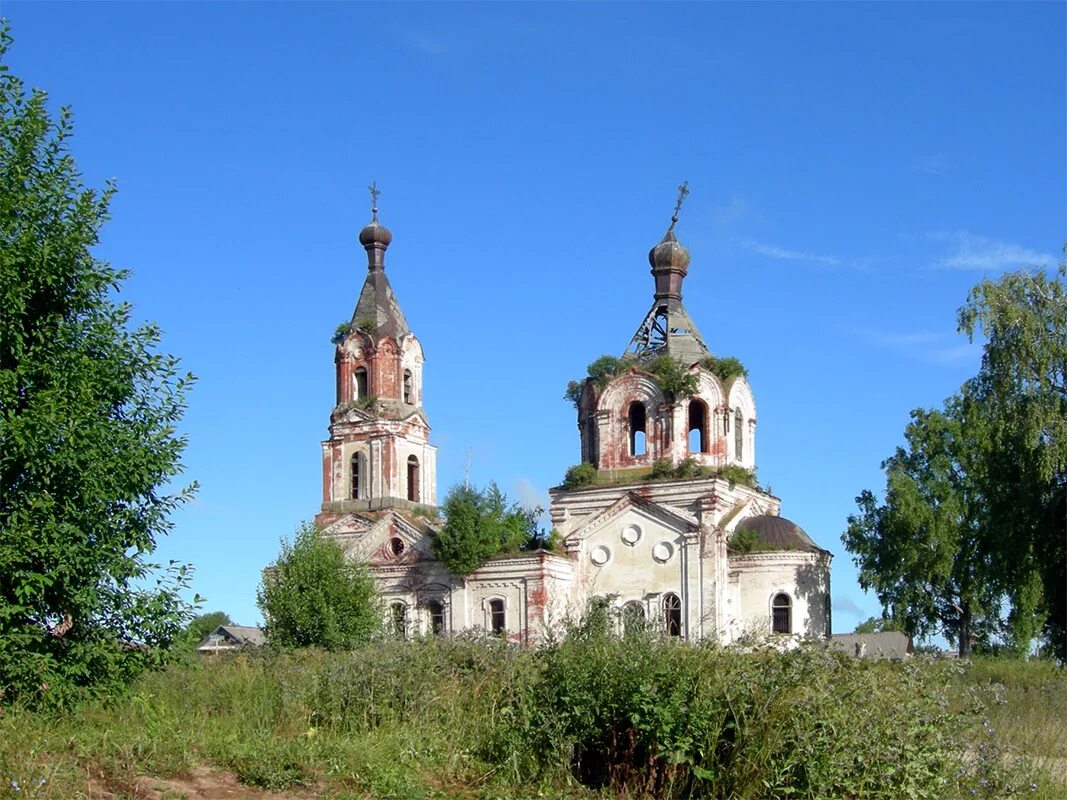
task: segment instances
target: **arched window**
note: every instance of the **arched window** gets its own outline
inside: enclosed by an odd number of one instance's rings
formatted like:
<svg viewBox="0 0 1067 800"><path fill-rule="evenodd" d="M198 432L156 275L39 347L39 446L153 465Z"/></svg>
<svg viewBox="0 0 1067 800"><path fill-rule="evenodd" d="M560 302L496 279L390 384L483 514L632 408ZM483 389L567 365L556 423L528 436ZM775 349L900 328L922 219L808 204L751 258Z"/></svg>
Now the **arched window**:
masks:
<svg viewBox="0 0 1067 800"><path fill-rule="evenodd" d="M407 610L405 605L400 602L395 602L390 605L390 622L393 634L399 638L406 638L407 630Z"/></svg>
<svg viewBox="0 0 1067 800"><path fill-rule="evenodd" d="M439 635L443 633L445 629L445 620L444 607L442 602L435 600L427 602L427 608L429 616L430 630L431 634L435 635Z"/></svg>
<svg viewBox="0 0 1067 800"><path fill-rule="evenodd" d="M646 411L643 403L634 401L629 407L628 416L630 432L630 456L636 456L646 455Z"/></svg>
<svg viewBox="0 0 1067 800"><path fill-rule="evenodd" d="M353 400L360 400L366 398L369 393L368 376L366 368L360 367L353 372Z"/></svg>
<svg viewBox="0 0 1067 800"><path fill-rule="evenodd" d="M412 502L419 502L419 463L417 457L413 455L407 459L407 499Z"/></svg>
<svg viewBox="0 0 1067 800"><path fill-rule="evenodd" d="M622 611L623 633L627 636L638 634L644 631L645 627L645 611L643 605L638 601L631 601L624 605Z"/></svg>
<svg viewBox="0 0 1067 800"><path fill-rule="evenodd" d="M367 479L366 458L363 453L357 452L352 455L351 462L351 495L352 499L362 499L366 497L367 493Z"/></svg>
<svg viewBox="0 0 1067 800"><path fill-rule="evenodd" d="M774 598L772 604L772 632L778 634L791 634L791 599L786 593L779 593Z"/></svg>
<svg viewBox="0 0 1067 800"><path fill-rule="evenodd" d="M504 635L506 632L506 618L505 605L502 599L496 598L489 601L490 623L490 628L493 635Z"/></svg>
<svg viewBox="0 0 1067 800"><path fill-rule="evenodd" d="M681 636L682 628L682 617L681 613L682 609L680 598L672 593L664 595L663 602L663 610L665 631L670 636L674 637Z"/></svg>
<svg viewBox="0 0 1067 800"><path fill-rule="evenodd" d="M737 408L735 412L734 426L735 444L735 457L740 461L743 457L743 435L744 425L743 414L741 408Z"/></svg>
<svg viewBox="0 0 1067 800"><path fill-rule="evenodd" d="M707 438L707 405L699 399L694 399L689 404L688 447L690 453L709 453Z"/></svg>
<svg viewBox="0 0 1067 800"><path fill-rule="evenodd" d="M406 404L413 404L414 402L413 376L410 370L404 370L403 379L403 402Z"/></svg>

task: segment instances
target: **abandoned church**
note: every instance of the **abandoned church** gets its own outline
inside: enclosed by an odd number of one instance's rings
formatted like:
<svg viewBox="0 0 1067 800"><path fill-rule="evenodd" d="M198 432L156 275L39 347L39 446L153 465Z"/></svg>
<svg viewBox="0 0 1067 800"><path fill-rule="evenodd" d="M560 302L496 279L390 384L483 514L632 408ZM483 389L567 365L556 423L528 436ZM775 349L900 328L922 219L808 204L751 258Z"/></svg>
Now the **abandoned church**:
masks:
<svg viewBox="0 0 1067 800"><path fill-rule="evenodd" d="M677 210L665 235L648 253L655 286L653 304L612 374L582 383L575 392L581 453L588 479L551 489L551 522L562 544L558 550L500 554L467 576L455 577L433 556L432 541L442 527L436 513L436 453L422 399L423 349L404 317L385 272L385 256L393 235L377 220L377 210L358 238L368 254L368 270L351 322L336 337L336 402L322 450L323 498L315 523L353 558L369 564L391 624L405 634L451 633L478 628L527 645L579 615L594 598L617 611L622 624L653 624L666 635L728 643L744 635L828 636L830 632L830 553L818 547L799 526L780 515L781 500L746 479L756 466L756 405L743 368L727 375L720 369L682 303L682 286L691 256L674 235ZM671 389L655 369L666 357L686 380L686 391Z"/></svg>

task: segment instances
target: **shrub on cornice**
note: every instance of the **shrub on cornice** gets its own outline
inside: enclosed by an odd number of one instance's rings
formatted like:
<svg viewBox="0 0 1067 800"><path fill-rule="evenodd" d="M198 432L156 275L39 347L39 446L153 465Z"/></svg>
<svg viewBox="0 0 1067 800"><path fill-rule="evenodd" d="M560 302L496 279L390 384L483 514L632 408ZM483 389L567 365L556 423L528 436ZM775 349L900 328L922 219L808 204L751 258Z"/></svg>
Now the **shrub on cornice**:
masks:
<svg viewBox="0 0 1067 800"><path fill-rule="evenodd" d="M603 355L587 365L587 377L579 381L570 381L565 392L564 399L568 400L577 408L579 404L582 391L586 383L592 382L598 389L603 389L614 377L625 369L628 365L623 359L610 355Z"/></svg>
<svg viewBox="0 0 1067 800"><path fill-rule="evenodd" d="M748 487L758 489L758 483L754 470L731 464L716 468L716 472L720 478L727 480L732 485L737 484L741 484Z"/></svg>
<svg viewBox="0 0 1067 800"><path fill-rule="evenodd" d="M583 462L579 464L571 466L566 472L563 483L564 488L577 488L592 485L597 481L597 468L588 462Z"/></svg>
<svg viewBox="0 0 1067 800"><path fill-rule="evenodd" d="M733 356L723 357L708 356L700 362L701 366L716 375L724 385L735 378L748 376L748 371L740 360Z"/></svg>
<svg viewBox="0 0 1067 800"><path fill-rule="evenodd" d="M512 552L522 550L536 533L536 523L541 509L527 510L509 501L493 482L483 490L458 484L448 491L442 510L446 521L441 533L433 539L433 555L458 577L467 576L492 556L502 552Z"/></svg>
<svg viewBox="0 0 1067 800"><path fill-rule="evenodd" d="M338 324L330 340L333 345L340 345L353 330L353 326L350 321Z"/></svg>
<svg viewBox="0 0 1067 800"><path fill-rule="evenodd" d="M669 355L661 355L644 364L640 368L651 374L668 401L672 403L682 398L688 398L694 396L699 388L698 374L689 371L681 362Z"/></svg>

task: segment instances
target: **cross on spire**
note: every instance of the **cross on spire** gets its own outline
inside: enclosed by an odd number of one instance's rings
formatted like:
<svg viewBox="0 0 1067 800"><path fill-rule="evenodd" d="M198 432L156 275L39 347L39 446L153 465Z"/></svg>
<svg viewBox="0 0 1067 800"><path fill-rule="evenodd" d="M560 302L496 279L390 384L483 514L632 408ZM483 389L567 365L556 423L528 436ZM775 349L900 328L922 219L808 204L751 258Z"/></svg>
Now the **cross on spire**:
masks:
<svg viewBox="0 0 1067 800"><path fill-rule="evenodd" d="M376 181L374 181L369 188L368 186L372 202L372 222L377 224L377 214L378 210L377 206L377 202L380 192L376 187Z"/></svg>
<svg viewBox="0 0 1067 800"><path fill-rule="evenodd" d="M674 212L671 219L671 223L668 230L673 231L674 228L678 220L680 211L686 196L689 194L688 185L688 181L684 181L678 188L678 197L674 208Z"/></svg>

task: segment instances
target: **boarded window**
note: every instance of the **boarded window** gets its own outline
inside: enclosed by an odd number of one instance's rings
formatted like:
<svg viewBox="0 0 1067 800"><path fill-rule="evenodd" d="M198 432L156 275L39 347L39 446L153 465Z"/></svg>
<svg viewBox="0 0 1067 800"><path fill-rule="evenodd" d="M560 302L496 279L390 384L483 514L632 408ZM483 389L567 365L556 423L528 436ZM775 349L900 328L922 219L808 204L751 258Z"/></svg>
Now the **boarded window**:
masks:
<svg viewBox="0 0 1067 800"><path fill-rule="evenodd" d="M366 456L362 453L354 453L351 459L351 495L352 499L364 499L367 495L367 479Z"/></svg>
<svg viewBox="0 0 1067 800"><path fill-rule="evenodd" d="M408 458L407 465L407 499L412 502L420 502L419 487L419 463L417 457L413 455Z"/></svg>
<svg viewBox="0 0 1067 800"><path fill-rule="evenodd" d="M646 412L644 404L639 402L632 402L628 411L630 451L630 456L640 456L646 454Z"/></svg>
<svg viewBox="0 0 1067 800"><path fill-rule="evenodd" d="M735 442L735 455L738 460L743 459L743 441L744 423L742 411L739 407L735 412L735 424L734 428Z"/></svg>
<svg viewBox="0 0 1067 800"><path fill-rule="evenodd" d="M403 376L403 402L406 404L414 404L413 376L410 370L405 370Z"/></svg>
<svg viewBox="0 0 1067 800"><path fill-rule="evenodd" d="M493 599L489 601L490 623L491 632L495 635L504 635L506 632L506 618L505 605L503 599Z"/></svg>
<svg viewBox="0 0 1067 800"><path fill-rule="evenodd" d="M663 603L664 624L666 633L670 636L674 637L681 636L682 628L682 608L680 598L674 594L668 594L664 596Z"/></svg>
<svg viewBox="0 0 1067 800"><path fill-rule="evenodd" d="M445 616L443 603L435 600L427 603L427 608L429 616L430 628L431 634L436 635L442 634L445 629Z"/></svg>
<svg viewBox="0 0 1067 800"><path fill-rule="evenodd" d="M699 399L694 399L689 404L688 446L691 453L708 453L707 420L708 416L707 405Z"/></svg>
<svg viewBox="0 0 1067 800"><path fill-rule="evenodd" d="M772 632L780 634L791 634L791 600L787 594L779 593L774 597L772 605Z"/></svg>

